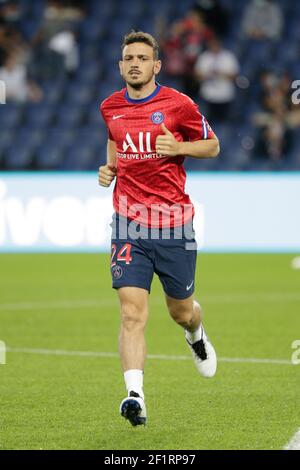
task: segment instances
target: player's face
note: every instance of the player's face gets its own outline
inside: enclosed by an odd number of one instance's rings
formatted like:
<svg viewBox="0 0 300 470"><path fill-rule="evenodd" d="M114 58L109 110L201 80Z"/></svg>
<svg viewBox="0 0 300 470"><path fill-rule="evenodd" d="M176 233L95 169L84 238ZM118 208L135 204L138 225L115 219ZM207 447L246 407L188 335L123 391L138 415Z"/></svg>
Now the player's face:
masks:
<svg viewBox="0 0 300 470"><path fill-rule="evenodd" d="M154 53L152 47L143 43L135 43L125 46L123 52L123 59L119 62L121 74L127 84L136 89L141 89L150 82L155 79L155 75L159 73L161 66L161 62L154 59Z"/></svg>

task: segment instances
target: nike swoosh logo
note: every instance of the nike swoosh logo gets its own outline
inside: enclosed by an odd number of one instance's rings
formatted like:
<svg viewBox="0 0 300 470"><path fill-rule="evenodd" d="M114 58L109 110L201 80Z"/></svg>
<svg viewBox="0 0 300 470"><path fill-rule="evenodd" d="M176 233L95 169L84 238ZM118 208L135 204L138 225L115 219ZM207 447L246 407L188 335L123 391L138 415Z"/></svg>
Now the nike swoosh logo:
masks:
<svg viewBox="0 0 300 470"><path fill-rule="evenodd" d="M194 281L192 281L192 283L188 286L186 286L186 289L187 291L191 289L194 283Z"/></svg>
<svg viewBox="0 0 300 470"><path fill-rule="evenodd" d="M118 116L113 116L113 118L111 119L115 120L120 118L126 115L116 115Z"/></svg>

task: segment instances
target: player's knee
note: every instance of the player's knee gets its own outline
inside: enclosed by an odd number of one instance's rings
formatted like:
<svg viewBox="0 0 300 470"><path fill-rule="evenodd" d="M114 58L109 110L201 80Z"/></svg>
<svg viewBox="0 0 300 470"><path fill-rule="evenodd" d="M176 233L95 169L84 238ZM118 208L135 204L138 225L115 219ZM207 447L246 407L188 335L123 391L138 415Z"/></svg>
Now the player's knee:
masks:
<svg viewBox="0 0 300 470"><path fill-rule="evenodd" d="M202 309L200 304L195 300L193 302L193 308L195 313L199 315L199 314L202 315Z"/></svg>
<svg viewBox="0 0 300 470"><path fill-rule="evenodd" d="M169 309L172 317L176 323L185 328L189 328L192 325L193 321L193 311L190 309L173 307Z"/></svg>
<svg viewBox="0 0 300 470"><path fill-rule="evenodd" d="M190 313L185 313L178 317L178 318L176 321L179 325L186 329L190 329L192 327L193 323L193 315Z"/></svg>
<svg viewBox="0 0 300 470"><path fill-rule="evenodd" d="M121 319L122 325L126 330L131 331L139 329L143 329L145 327L146 319L146 315L144 315L142 310L135 305L131 303L126 303L121 305Z"/></svg>

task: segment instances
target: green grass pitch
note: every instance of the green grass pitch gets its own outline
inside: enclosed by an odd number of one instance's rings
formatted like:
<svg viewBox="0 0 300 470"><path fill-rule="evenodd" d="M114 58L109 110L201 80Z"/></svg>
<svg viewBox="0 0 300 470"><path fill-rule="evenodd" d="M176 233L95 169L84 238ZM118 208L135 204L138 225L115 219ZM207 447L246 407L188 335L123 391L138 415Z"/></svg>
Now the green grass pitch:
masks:
<svg viewBox="0 0 300 470"><path fill-rule="evenodd" d="M217 375L208 381L199 376L192 359L148 358L145 370L145 391L148 414L148 426L134 428L118 414L119 403L126 396L118 356L66 355L64 351L82 351L116 353L119 324L118 302L116 294L112 289L108 267L109 255L79 254L0 255L0 338L8 348L6 365L0 365L0 449L147 449L151 450L170 449L281 449L292 437L300 426L300 365L291 365L292 342L300 337L300 270L291 270L292 255L199 254L198 260L196 294L204 309L206 329L216 348L219 357L231 359L219 362ZM150 317L146 333L148 355L189 356L183 332L168 316L161 287L156 278L150 299ZM238 358L285 360L281 363L232 362ZM27 348L35 351L21 352Z"/></svg>

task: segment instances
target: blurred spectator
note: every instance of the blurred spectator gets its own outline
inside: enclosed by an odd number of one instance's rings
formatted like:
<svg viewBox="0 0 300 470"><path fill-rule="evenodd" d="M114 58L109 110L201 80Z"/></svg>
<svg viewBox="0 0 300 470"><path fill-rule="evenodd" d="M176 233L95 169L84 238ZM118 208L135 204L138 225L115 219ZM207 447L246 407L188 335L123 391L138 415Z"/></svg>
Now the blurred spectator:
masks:
<svg viewBox="0 0 300 470"><path fill-rule="evenodd" d="M11 45L12 45L7 36L7 29L5 23L3 19L0 14L0 67L3 65L6 55Z"/></svg>
<svg viewBox="0 0 300 470"><path fill-rule="evenodd" d="M15 53L9 53L6 57L3 65L0 69L0 80L4 81L6 86L6 98L7 102L11 102L22 103L27 101L36 102L40 101L42 98L42 92L35 82L28 79L27 74L26 66L18 62L17 57Z"/></svg>
<svg viewBox="0 0 300 470"><path fill-rule="evenodd" d="M184 92L193 96L197 91L197 85L194 78L194 66L200 52L205 48L207 41L213 37L213 32L205 23L201 14L197 10L193 9L188 11L185 17L171 25L169 31L168 36L162 46L165 59L165 71L169 76L178 77L182 80L182 87Z"/></svg>
<svg viewBox="0 0 300 470"><path fill-rule="evenodd" d="M194 9L202 15L204 20L208 27L214 31L218 37L223 38L228 31L228 12L224 7L219 0L197 0L194 5Z"/></svg>
<svg viewBox="0 0 300 470"><path fill-rule="evenodd" d="M300 127L300 106L293 103L291 99L291 89L292 81L289 75L286 73L279 75L271 71L263 71L260 76L260 87L261 91L260 96L260 100L261 110L253 114L253 121L256 126L263 126L272 122L274 116L281 116L289 128L295 128Z"/></svg>
<svg viewBox="0 0 300 470"><path fill-rule="evenodd" d="M49 42L49 40L57 34L63 31L67 30L72 29L72 27L76 28L76 24L82 20L84 16L84 11L76 6L72 6L71 2L60 0L48 0L48 2L45 9L40 28L36 36L33 40L33 44L34 43L42 41Z"/></svg>
<svg viewBox="0 0 300 470"><path fill-rule="evenodd" d="M291 148L293 130L300 127L300 106L293 104L290 96L291 84L291 78L285 73L280 76L270 71L263 71L260 76L261 94L261 110L255 113L252 117L253 122L258 131L258 135L256 144L254 148L254 158L268 158L274 161L279 161L288 154Z"/></svg>
<svg viewBox="0 0 300 470"><path fill-rule="evenodd" d="M242 22L242 31L244 35L250 38L258 40L271 39L278 39L280 38L283 26L283 14L279 6L272 0L253 0L246 8Z"/></svg>
<svg viewBox="0 0 300 470"><path fill-rule="evenodd" d="M268 159L275 162L280 161L286 156L291 148L291 132L280 115L274 115L271 123L266 125L261 128L256 141L254 148L253 156L254 158L263 160Z"/></svg>
<svg viewBox="0 0 300 470"><path fill-rule="evenodd" d="M56 34L49 42L49 49L63 56L65 69L71 75L77 68L79 64L79 50L76 41L74 33L67 30Z"/></svg>
<svg viewBox="0 0 300 470"><path fill-rule="evenodd" d="M83 9L78 7L79 1L74 6L71 1L55 0L49 0L44 12L44 16L40 28L32 40L32 44L35 48L36 62L43 78L49 78L54 77L61 73L63 68L67 73L72 75L78 67L79 63L79 51L76 32L77 26L83 18L85 14Z"/></svg>
<svg viewBox="0 0 300 470"><path fill-rule="evenodd" d="M1 2L0 3L0 16L4 19L6 24L12 26L17 27L22 15L22 11L20 3L18 0L5 0Z"/></svg>
<svg viewBox="0 0 300 470"><path fill-rule="evenodd" d="M8 52L14 52L18 54L19 60L24 61L27 59L29 52L27 44L23 40L21 35L10 21L9 22L3 8L0 8L0 68L3 64L6 56Z"/></svg>
<svg viewBox="0 0 300 470"><path fill-rule="evenodd" d="M199 57L195 67L195 73L200 83L200 88L199 92L200 96L204 101L204 111L208 120L212 122L228 120L229 116L231 105L235 98L236 91L235 86L235 80L239 70L239 65L236 57L232 52L223 48L221 42L217 38L213 38L208 43L208 50L202 53Z"/></svg>

